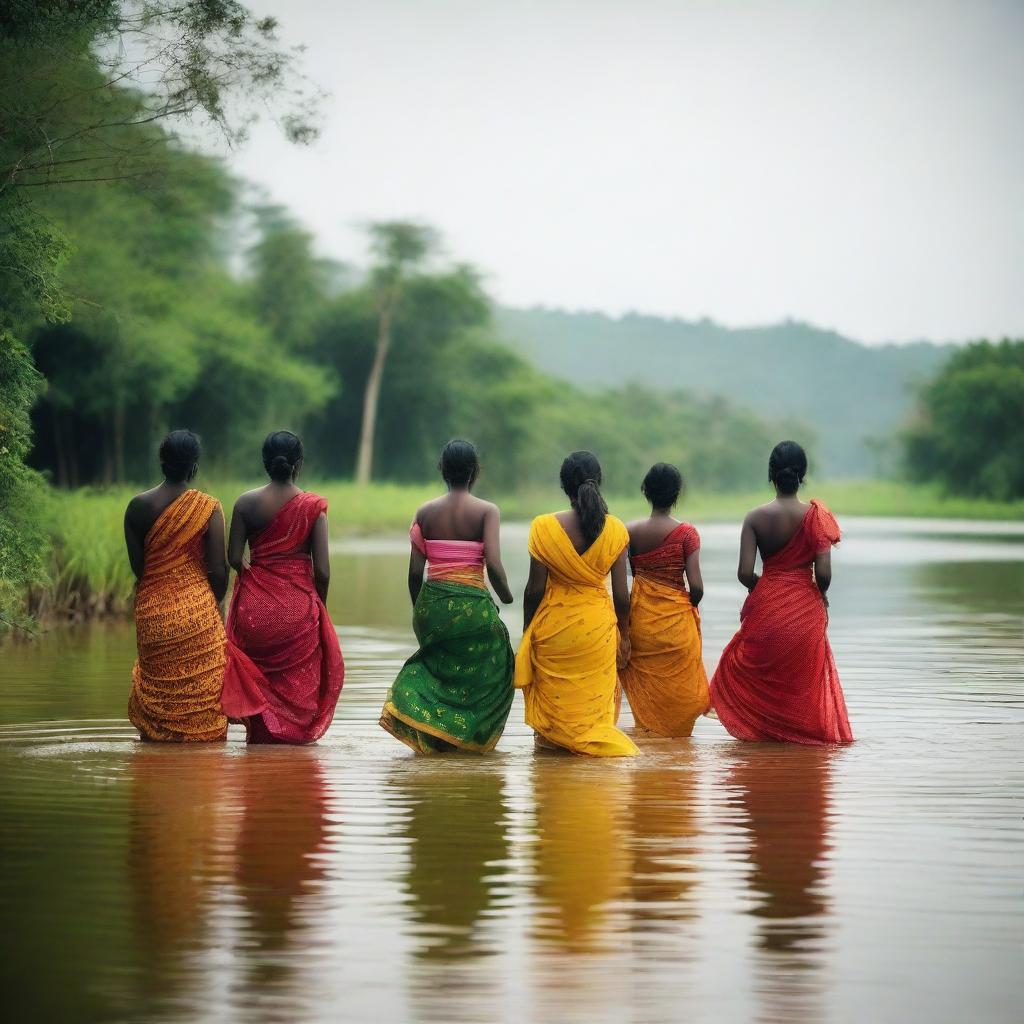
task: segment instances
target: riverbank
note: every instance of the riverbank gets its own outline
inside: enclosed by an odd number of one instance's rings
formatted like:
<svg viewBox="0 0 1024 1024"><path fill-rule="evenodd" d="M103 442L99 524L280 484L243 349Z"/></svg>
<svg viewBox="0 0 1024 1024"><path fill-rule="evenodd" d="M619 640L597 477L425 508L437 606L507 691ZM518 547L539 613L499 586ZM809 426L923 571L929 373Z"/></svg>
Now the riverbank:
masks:
<svg viewBox="0 0 1024 1024"><path fill-rule="evenodd" d="M34 592L31 602L33 614L42 618L76 618L125 613L129 609L134 582L125 556L122 524L124 508L137 487L118 487L51 492L47 517L54 542L49 585ZM807 493L823 499L839 516L885 516L1024 521L1024 502L993 502L944 496L936 488L885 481L838 481L809 486ZM304 484L329 500L331 538L405 531L417 506L440 491L436 484L410 485L381 483L362 488L346 481L320 482L310 480ZM750 508L769 499L768 486L745 493L720 494L700 492L686 494L678 509L680 516L698 524L737 520ZM544 511L565 506L564 496L556 490L507 496L490 495L482 485L480 495L498 500L505 520L526 520ZM629 496L608 495L610 511L626 520L647 514L647 507L640 494ZM233 498L253 484L232 481L214 482L199 480L198 485L222 499L229 521Z"/></svg>

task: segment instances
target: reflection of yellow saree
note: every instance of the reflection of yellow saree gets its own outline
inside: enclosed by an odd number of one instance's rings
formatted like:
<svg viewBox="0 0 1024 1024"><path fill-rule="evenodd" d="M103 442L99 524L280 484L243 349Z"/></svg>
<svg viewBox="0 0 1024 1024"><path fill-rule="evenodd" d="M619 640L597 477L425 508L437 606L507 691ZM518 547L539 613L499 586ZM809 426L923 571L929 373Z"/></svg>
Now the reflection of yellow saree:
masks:
<svg viewBox="0 0 1024 1024"><path fill-rule="evenodd" d="M526 722L546 740L577 753L601 756L626 756L640 753L632 741L615 727L617 623L606 580L611 567L628 544L628 534L621 521L609 514L601 534L582 555L577 552L558 519L551 514L535 518L529 535L529 554L548 568L546 592L522 640L516 660L515 686L525 690Z"/></svg>
<svg viewBox="0 0 1024 1024"><path fill-rule="evenodd" d="M596 769L570 765L553 758L540 758L535 762L532 773L537 829L542 841L534 843L538 908L533 929L540 939L557 943L575 951L596 951L605 947L611 936L611 908L626 890L629 874L624 831L630 781L619 772L600 769L601 778L593 778L589 773Z"/></svg>

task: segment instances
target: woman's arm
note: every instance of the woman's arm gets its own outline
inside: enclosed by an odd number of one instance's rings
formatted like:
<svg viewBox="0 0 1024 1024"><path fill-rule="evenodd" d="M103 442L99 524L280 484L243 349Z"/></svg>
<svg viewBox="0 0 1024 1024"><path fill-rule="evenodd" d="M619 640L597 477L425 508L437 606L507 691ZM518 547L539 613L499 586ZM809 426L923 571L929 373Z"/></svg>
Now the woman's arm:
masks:
<svg viewBox="0 0 1024 1024"><path fill-rule="evenodd" d="M628 635L630 606L630 595L627 580L628 547L620 555L611 568L612 596L619 627L624 635Z"/></svg>
<svg viewBox="0 0 1024 1024"><path fill-rule="evenodd" d="M248 568L244 561L244 553L247 537L247 529L240 506L240 502L236 500L233 510L229 534L228 547L228 563L236 572L240 572L244 568Z"/></svg>
<svg viewBox="0 0 1024 1024"><path fill-rule="evenodd" d="M611 571L612 595L617 619L619 639L617 647L617 666L622 669L629 661L631 654L631 646L629 630L630 596L627 579L628 546L613 565Z"/></svg>
<svg viewBox="0 0 1024 1024"><path fill-rule="evenodd" d="M321 512L314 524L311 534L311 554L315 587L321 600L326 603L330 579L329 538L328 522L326 512Z"/></svg>
<svg viewBox="0 0 1024 1024"><path fill-rule="evenodd" d="M426 556L415 544L411 544L408 574L408 587L413 606L415 606L423 583L423 576L426 564Z"/></svg>
<svg viewBox="0 0 1024 1024"><path fill-rule="evenodd" d="M508 584L500 553L500 513L496 505L492 505L484 512L484 527L483 532L484 554L488 577L494 589L502 603L509 604L513 602L513 597Z"/></svg>
<svg viewBox="0 0 1024 1024"><path fill-rule="evenodd" d="M704 594L704 590L698 549L691 553L685 562L685 573L691 604L696 608L700 603Z"/></svg>
<svg viewBox="0 0 1024 1024"><path fill-rule="evenodd" d="M823 599L824 605L828 607L827 593L831 582L831 550L827 549L814 557L814 572L815 582Z"/></svg>
<svg viewBox="0 0 1024 1024"><path fill-rule="evenodd" d="M531 556L530 569L523 600L524 610L524 632L528 628L545 593L548 573L546 566Z"/></svg>
<svg viewBox="0 0 1024 1024"><path fill-rule="evenodd" d="M144 535L141 529L139 504L134 497L126 508L124 520L124 532L127 550L131 568L137 582L141 579L144 572Z"/></svg>
<svg viewBox="0 0 1024 1024"><path fill-rule="evenodd" d="M222 602L226 592L228 571L225 559L225 526L222 507L218 504L210 518L204 539L204 554L208 581L218 606Z"/></svg>
<svg viewBox="0 0 1024 1024"><path fill-rule="evenodd" d="M756 535L751 519L751 514L748 514L743 523L741 532L739 562L737 573L738 580L750 591L756 586L759 576L754 571L757 550Z"/></svg>

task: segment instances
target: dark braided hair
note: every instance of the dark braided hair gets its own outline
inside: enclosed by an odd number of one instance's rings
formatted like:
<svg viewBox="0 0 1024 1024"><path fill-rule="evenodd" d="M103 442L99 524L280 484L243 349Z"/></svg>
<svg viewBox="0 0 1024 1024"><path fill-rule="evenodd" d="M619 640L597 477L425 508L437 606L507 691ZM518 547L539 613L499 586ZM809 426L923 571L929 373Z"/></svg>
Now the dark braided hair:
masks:
<svg viewBox="0 0 1024 1024"><path fill-rule="evenodd" d="M269 434L263 443L262 454L264 466L269 476L277 482L286 482L294 478L297 466L304 454L301 439L289 430L279 430Z"/></svg>
<svg viewBox="0 0 1024 1024"><path fill-rule="evenodd" d="M670 508L676 503L684 485L683 478L679 470L673 465L661 462L651 466L642 483L642 492L654 508Z"/></svg>
<svg viewBox="0 0 1024 1024"><path fill-rule="evenodd" d="M451 487L470 487L475 481L479 473L479 458L475 446L469 441L461 439L452 439L442 448L438 468L445 482Z"/></svg>
<svg viewBox="0 0 1024 1024"><path fill-rule="evenodd" d="M195 474L201 451L200 438L190 430L178 429L172 431L165 436L160 444L158 457L163 474L169 482L178 483L191 479Z"/></svg>
<svg viewBox="0 0 1024 1024"><path fill-rule="evenodd" d="M798 443L789 440L778 443L771 453L769 461L769 481L775 484L781 494L788 495L795 494L804 480L808 465L805 451Z"/></svg>
<svg viewBox="0 0 1024 1024"><path fill-rule="evenodd" d="M602 475L601 467L596 457L588 451L578 451L572 453L563 461L560 472L561 485L580 520L581 530L588 545L592 544L603 530L608 509L600 490Z"/></svg>

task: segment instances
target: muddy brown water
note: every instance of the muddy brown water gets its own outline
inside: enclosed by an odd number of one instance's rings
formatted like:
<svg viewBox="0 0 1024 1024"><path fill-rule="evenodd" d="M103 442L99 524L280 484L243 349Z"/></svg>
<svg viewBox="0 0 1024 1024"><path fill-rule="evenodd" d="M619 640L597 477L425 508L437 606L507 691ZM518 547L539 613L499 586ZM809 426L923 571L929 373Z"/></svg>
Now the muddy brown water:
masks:
<svg viewBox="0 0 1024 1024"><path fill-rule="evenodd" d="M346 654L348 674L336 721L320 745L298 749L248 750L234 727L227 745L200 749L142 747L123 715L135 645L130 623L54 628L37 642L0 649L0 958L6 1018L21 1021L651 1021L1009 1021L1019 1019L1024 959L1024 527L953 522L850 519L835 561L830 630L857 742L842 750L736 744L715 721L701 720L691 741L640 740L642 758L600 762L534 752L518 696L497 753L420 761L375 725L386 687L412 648L402 537L346 542L335 550L330 608ZM705 658L710 671L735 626L743 593L734 579L736 526L703 529ZM525 527L512 525L502 532L509 575L519 590L525 577ZM522 615L515 605L504 613L516 639Z"/></svg>

